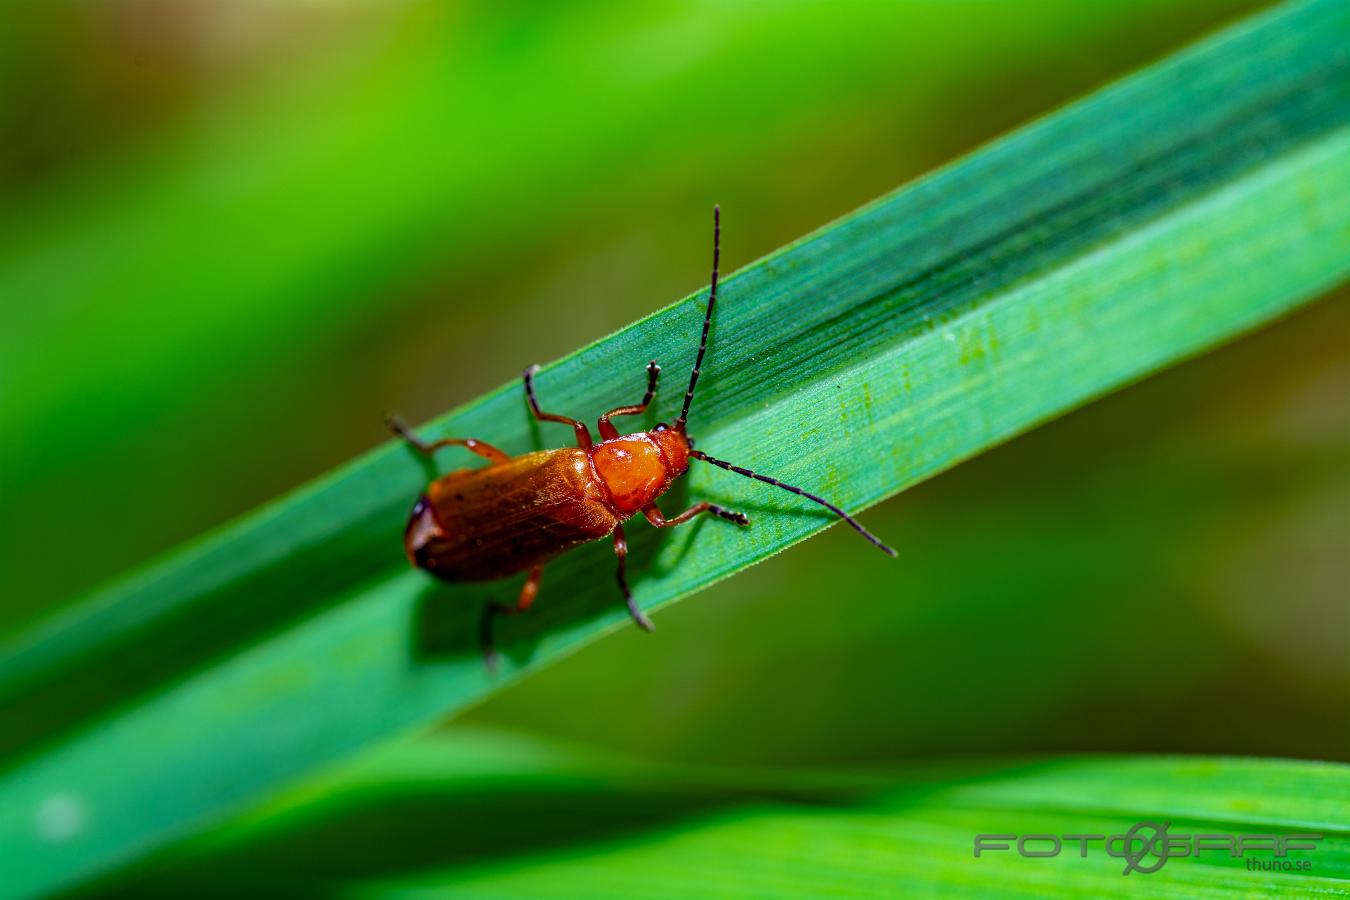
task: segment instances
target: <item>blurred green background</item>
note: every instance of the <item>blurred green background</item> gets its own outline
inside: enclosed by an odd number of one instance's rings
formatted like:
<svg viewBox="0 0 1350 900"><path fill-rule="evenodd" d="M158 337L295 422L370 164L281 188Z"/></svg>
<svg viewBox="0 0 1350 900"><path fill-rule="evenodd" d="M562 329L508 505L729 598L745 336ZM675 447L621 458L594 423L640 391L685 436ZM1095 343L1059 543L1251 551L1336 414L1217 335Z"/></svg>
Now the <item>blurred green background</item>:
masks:
<svg viewBox="0 0 1350 900"><path fill-rule="evenodd" d="M724 206L724 267L732 270L918 175L1263 5L1245 0L963 0L959 2L373 3L350 0L115 0L11 7L0 50L0 634L382 442L386 410L423 421L682 296L706 280L708 206ZM656 636L622 633L512 687L449 728L503 725L672 760L758 764L877 762L933 754L1038 750L1169 750L1346 758L1350 565L1350 302L1342 295L1011 442L868 513L866 522L902 550L892 563L838 528L661 614Z"/></svg>

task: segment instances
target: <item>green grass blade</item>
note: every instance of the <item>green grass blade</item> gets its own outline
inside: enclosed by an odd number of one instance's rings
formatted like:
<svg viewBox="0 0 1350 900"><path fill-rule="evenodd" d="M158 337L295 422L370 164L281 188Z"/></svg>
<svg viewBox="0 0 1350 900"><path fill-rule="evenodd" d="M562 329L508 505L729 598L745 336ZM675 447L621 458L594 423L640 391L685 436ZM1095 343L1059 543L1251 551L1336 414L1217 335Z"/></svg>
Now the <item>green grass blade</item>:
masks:
<svg viewBox="0 0 1350 900"><path fill-rule="evenodd" d="M1325 2L1285 7L1054 115L729 277L691 427L703 449L822 492L857 510L1092 397L1281 314L1345 278L1350 264L1350 4ZM7 712L0 738L0 870L18 896L67 886L134 859L364 745L463 708L511 681L519 667L539 665L623 623L608 547L590 546L549 568L536 612L502 627L505 677L488 678L475 648L473 621L484 598L510 594L513 584L445 590L405 567L398 540L404 514L430 473L406 449L392 444L51 620L0 655L0 699ZM692 473L688 494L736 504L756 518L748 532L714 522L665 536L634 528L634 588L644 608L660 607L828 527L830 518L767 489L706 467ZM547 407L589 417L641 393L643 363L654 356L675 374L690 363L701 307L678 303L544 370L539 382ZM530 422L515 383L455 412L426 433L480 436L512 451L565 442L565 429ZM668 383L654 417L672 417L681 391ZM726 241L735 242L735 210L726 211Z"/></svg>
<svg viewBox="0 0 1350 900"><path fill-rule="evenodd" d="M314 890L346 889L360 896L696 897L745 896L1114 896L1131 889L1153 896L1242 897L1281 891L1302 896L1342 896L1350 886L1350 844L1341 797L1350 789L1350 766L1280 760L1110 756L987 760L870 771L723 769L658 765L505 733L458 728L434 739L398 743L266 806L262 813L212 833L184 853L122 886L136 897L179 897L204 883L237 896L292 881ZM1084 859L1077 843L1063 843L1059 857L1032 859L996 850L974 858L975 834L1123 834L1140 821L1167 822L1173 839L1188 834L1321 834L1314 850L1288 854L1311 868L1292 872L1247 871L1246 860L1211 850L1166 862L1156 873L1123 875L1123 862L1092 843ZM1268 864L1274 854L1254 851L1248 857ZM1044 840L1028 845L1040 853L1051 846Z"/></svg>

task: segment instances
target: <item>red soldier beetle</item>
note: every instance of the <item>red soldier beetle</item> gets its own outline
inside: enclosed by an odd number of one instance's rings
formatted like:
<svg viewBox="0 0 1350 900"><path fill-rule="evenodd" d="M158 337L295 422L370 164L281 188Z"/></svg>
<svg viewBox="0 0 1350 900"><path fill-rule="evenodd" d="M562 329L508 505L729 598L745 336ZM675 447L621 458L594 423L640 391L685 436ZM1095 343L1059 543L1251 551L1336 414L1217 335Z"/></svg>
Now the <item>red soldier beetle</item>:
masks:
<svg viewBox="0 0 1350 900"><path fill-rule="evenodd" d="M584 422L540 410L533 383L538 366L527 368L523 375L526 400L536 420L569 424L575 432L577 447L533 452L512 457L482 440L449 438L426 443L394 416L389 427L425 456L444 446L460 446L489 460L487 467L454 471L433 481L414 505L405 530L405 550L412 564L445 581L485 581L529 571L515 605L488 602L480 621L480 641L489 667L496 665L492 634L495 616L525 613L536 599L545 563L577 545L611 536L618 560L617 582L633 620L647 632L654 626L636 604L625 575L627 547L623 523L640 512L656 528L674 527L705 513L747 527L748 516L702 501L668 519L655 503L687 469L691 458L785 490L828 508L884 553L897 554L842 509L817 495L697 451L685 428L704 359L717 296L720 249L720 209L715 206L713 262L710 289L698 350L679 417L670 425L661 422L650 431L621 435L611 419L642 414L655 396L660 370L654 359L647 366L647 389L639 404L614 408L598 418L601 443L594 443Z"/></svg>

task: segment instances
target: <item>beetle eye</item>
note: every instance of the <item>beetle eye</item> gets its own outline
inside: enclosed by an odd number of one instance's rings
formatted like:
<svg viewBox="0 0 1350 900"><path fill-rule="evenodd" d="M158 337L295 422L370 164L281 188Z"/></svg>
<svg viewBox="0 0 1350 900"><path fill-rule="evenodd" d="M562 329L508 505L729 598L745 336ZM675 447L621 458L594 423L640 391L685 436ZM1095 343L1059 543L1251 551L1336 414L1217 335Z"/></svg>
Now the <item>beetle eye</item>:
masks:
<svg viewBox="0 0 1350 900"><path fill-rule="evenodd" d="M666 423L662 422L656 425L654 429L655 431L660 432L668 430L668 426Z"/></svg>

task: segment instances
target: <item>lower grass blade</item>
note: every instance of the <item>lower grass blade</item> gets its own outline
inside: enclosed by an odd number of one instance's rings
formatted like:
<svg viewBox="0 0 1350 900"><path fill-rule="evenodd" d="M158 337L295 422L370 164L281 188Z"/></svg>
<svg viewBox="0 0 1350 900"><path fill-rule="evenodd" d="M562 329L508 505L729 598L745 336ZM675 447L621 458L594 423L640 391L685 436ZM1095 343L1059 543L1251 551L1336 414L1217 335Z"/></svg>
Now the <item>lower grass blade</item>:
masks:
<svg viewBox="0 0 1350 900"><path fill-rule="evenodd" d="M1350 3L1328 0L1280 8L1025 129L727 278L691 429L704 450L804 485L856 511L1095 396L1278 316L1345 279L1350 263ZM22 896L70 887L138 858L368 744L463 709L533 668L624 624L608 547L591 546L550 566L536 610L499 631L508 666L500 679L484 673L473 623L486 598L510 596L515 584L445 589L405 567L398 538L408 507L433 471L393 444L97 595L0 651L0 864L6 893ZM650 611L759 561L832 524L827 515L706 466L691 473L687 494L748 510L756 522L748 531L714 522L665 536L633 528L632 574L638 601ZM538 381L549 408L585 416L637 398L650 357L677 373L690 363L702 306L678 303L543 370ZM449 415L425 433L479 436L513 452L563 442L565 429L533 424L513 383ZM674 416L681 392L666 388L650 421ZM727 242L735 241L734 211L726 211Z"/></svg>
<svg viewBox="0 0 1350 900"><path fill-rule="evenodd" d="M1339 798L1350 788L1350 767L1297 761L1144 756L999 759L866 771L713 769L645 763L508 733L457 728L434 738L399 743L269 805L260 814L207 836L183 854L118 886L136 897L180 897L204 882L233 895L265 892L287 882L358 896L514 897L937 896L1114 896L1131 889L1148 894L1224 898L1280 893L1340 897L1350 888L1350 837ZM1195 835L1316 835L1282 857L1260 848L1235 857L1210 839L1201 852L1180 856ZM1126 876L1119 838L1107 853L1102 839L1079 843L1063 835L1125 835L1139 822L1164 826L1179 855L1161 862L1141 844L1158 832L1145 824L1132 847L1137 870ZM1005 835L977 858L973 849L978 834ZM1022 856L1010 835L1042 835L1023 846L1038 857Z"/></svg>

